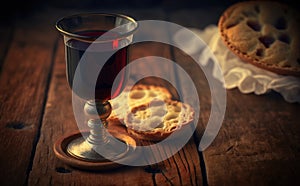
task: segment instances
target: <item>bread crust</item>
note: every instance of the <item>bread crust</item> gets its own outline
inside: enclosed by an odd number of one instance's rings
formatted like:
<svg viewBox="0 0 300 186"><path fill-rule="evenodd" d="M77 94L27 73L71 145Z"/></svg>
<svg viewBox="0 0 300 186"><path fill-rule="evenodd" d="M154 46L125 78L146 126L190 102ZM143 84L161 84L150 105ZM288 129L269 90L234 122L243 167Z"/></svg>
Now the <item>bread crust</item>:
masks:
<svg viewBox="0 0 300 186"><path fill-rule="evenodd" d="M138 106L132 109L132 112L127 115L124 120L128 133L136 138L144 140L153 141L160 141L166 139L170 135L176 131L180 130L184 127L192 122L194 118L194 109L188 104L173 100L165 100L164 103L167 111L162 115L159 112L158 114L161 118L162 124L157 123L158 127L154 126L153 128L147 129L141 129L140 125L146 125L145 121L150 120L156 116L154 112L151 117L148 118L144 115L142 115L146 117L141 119L138 123L135 123L135 119L132 118L136 117L135 113L149 109L151 104L159 104L160 100L155 100L150 103ZM159 108L160 110L164 110L160 107ZM177 110L176 113L172 111ZM180 107L180 112L179 110Z"/></svg>
<svg viewBox="0 0 300 186"><path fill-rule="evenodd" d="M218 25L221 37L225 45L237 56L244 61L252 64L260 68L271 71L278 74L285 75L300 76L300 31L299 22L300 18L299 14L295 14L288 6L277 2L261 1L249 1L245 2L240 2L231 6L224 11L219 20ZM283 11L266 11L264 8L269 6Z"/></svg>
<svg viewBox="0 0 300 186"><path fill-rule="evenodd" d="M134 130L130 128L127 128L128 133L132 136L137 139L149 141L157 142L161 141L165 139L173 133L174 132L170 132L152 131L152 132L150 131L146 132Z"/></svg>

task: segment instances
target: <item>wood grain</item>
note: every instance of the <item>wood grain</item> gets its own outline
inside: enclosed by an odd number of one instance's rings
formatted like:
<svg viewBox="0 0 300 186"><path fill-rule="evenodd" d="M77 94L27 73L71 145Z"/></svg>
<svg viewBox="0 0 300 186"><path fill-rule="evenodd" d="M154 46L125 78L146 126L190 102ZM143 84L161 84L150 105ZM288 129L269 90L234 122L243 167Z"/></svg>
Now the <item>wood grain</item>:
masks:
<svg viewBox="0 0 300 186"><path fill-rule="evenodd" d="M6 185L21 185L26 184L27 172L30 167L31 157L35 147L34 145L37 138L43 112L44 102L46 97L48 80L50 73L52 56L56 35L46 21L51 21L48 17L42 16L37 17L32 16L24 18L19 17L15 24L19 26L13 32L13 37L3 65L0 81L0 135L0 147L1 151L0 156L1 175L0 176L1 184ZM32 25L36 25L33 30ZM44 33L47 33L47 37L45 37Z"/></svg>
<svg viewBox="0 0 300 186"><path fill-rule="evenodd" d="M280 96L273 93L261 97L254 95L241 95L237 90L228 92L227 114L219 134L212 146L205 151L204 155L207 168L208 177L210 185L219 185L220 183L228 185L251 185L255 184L270 185L293 185L300 182L296 173L300 171L299 141L300 143L299 135L300 129L298 124L299 118L297 114L300 108L299 104L294 104L286 103ZM235 99L239 95L239 100ZM239 106L243 102L243 107Z"/></svg>

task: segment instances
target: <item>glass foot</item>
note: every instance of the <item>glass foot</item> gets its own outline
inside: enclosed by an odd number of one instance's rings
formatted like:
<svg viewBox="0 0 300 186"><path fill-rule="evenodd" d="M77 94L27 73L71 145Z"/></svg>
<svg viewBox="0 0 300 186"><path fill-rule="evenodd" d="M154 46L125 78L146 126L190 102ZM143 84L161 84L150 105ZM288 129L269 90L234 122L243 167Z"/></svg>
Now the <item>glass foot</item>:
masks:
<svg viewBox="0 0 300 186"><path fill-rule="evenodd" d="M129 152L130 148L130 147L126 142L120 141L119 140L115 138L111 138L107 137L108 139L106 143L93 145L87 141L84 137L79 137L70 142L67 146L67 150L68 154L81 160L95 162L100 162L117 160L123 157Z"/></svg>
<svg viewBox="0 0 300 186"><path fill-rule="evenodd" d="M111 131L112 137L110 138L115 138L114 140L118 142L118 146L113 148L120 151L114 151L114 155L115 161L108 160L98 153L93 150L92 153L86 153L91 151L89 149L82 151L80 150L79 152L86 152L83 153L68 152L68 147L73 146L70 144L74 144L75 140L78 144L82 144L90 133L88 132L78 132L64 135L56 140L53 147L54 152L57 158L68 165L72 167L77 168L81 170L97 170L95 171L112 170L118 168L124 165L129 165L131 162L136 160L140 155L139 151L136 150L137 145L136 141L131 137L126 134L116 131ZM88 159L84 154L89 154L90 157ZM103 151L97 151L99 152L104 153L104 149L99 149ZM81 147L79 147L84 149L84 145ZM74 146L74 149L79 148ZM107 150L108 147L103 148Z"/></svg>

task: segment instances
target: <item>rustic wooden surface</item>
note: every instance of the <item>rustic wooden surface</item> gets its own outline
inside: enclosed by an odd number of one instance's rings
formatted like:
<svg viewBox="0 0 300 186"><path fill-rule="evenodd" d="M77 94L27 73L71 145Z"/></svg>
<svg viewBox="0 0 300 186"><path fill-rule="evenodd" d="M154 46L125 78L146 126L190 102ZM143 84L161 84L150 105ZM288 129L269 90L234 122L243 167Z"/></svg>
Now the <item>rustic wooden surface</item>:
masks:
<svg viewBox="0 0 300 186"><path fill-rule="evenodd" d="M69 9L44 6L40 9L26 14L26 16L18 15L6 24L1 24L0 31L0 147L0 185L296 185L300 183L298 176L300 169L300 136L299 115L300 105L285 102L280 95L273 93L261 96L250 94L242 94L237 90L227 90L227 108L225 118L221 130L211 146L201 153L197 148L210 114L210 92L204 75L191 59L181 52L166 45L154 43L144 43L134 46L131 55L131 60L150 55L156 55L174 60L180 65L191 75L198 90L201 107L200 119L194 136L180 151L170 158L156 165L137 167L131 167L125 166L113 171L102 172L84 171L69 167L55 157L52 147L56 139L61 136L77 130L72 108L71 91L67 84L65 72L64 49L61 37L54 28L55 21L63 15L85 11L96 11L88 9ZM115 12L127 14L133 16L138 20L150 19L167 20L187 27L204 28L210 24L216 24L224 8L219 6L207 7L195 7L191 9L179 7L174 8L158 7L132 9L97 9L97 11ZM170 78L176 78L171 67L161 65L161 69L151 69L163 73L170 72ZM168 33L158 28L149 28L149 31L169 37ZM143 83L157 83L165 86L164 82L148 79ZM131 78L139 77L139 70L132 72ZM182 82L180 91L184 93L184 84ZM175 98L177 92L173 92Z"/></svg>

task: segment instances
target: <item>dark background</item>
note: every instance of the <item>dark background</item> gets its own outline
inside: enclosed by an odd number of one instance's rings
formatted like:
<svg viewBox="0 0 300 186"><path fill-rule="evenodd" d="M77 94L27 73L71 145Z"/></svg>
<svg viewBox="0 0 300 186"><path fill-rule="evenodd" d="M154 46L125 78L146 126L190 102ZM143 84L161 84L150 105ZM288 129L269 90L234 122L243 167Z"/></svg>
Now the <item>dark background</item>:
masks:
<svg viewBox="0 0 300 186"><path fill-rule="evenodd" d="M8 1L2 1L0 8L1 21L10 19L16 15L21 15L26 16L26 14L30 14L31 12L41 8L44 6L50 6L60 8L88 9L111 8L152 8L156 6L168 10L168 9L191 8L195 8L211 6L222 6L226 7L240 1L236 0L181 0L10 0ZM282 2L283 2L297 8L299 8L297 1L293 0L276 0Z"/></svg>

